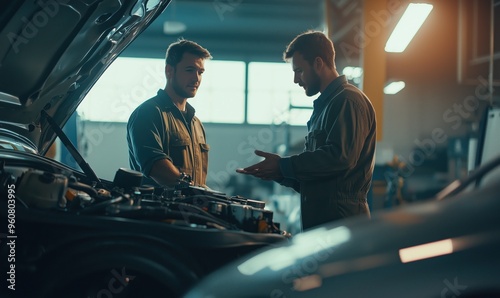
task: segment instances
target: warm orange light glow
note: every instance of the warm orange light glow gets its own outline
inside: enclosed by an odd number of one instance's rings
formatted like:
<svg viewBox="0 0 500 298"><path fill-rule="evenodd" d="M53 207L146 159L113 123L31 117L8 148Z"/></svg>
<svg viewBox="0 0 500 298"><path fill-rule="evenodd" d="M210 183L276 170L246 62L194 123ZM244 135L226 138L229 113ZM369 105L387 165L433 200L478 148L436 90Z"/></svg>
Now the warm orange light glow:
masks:
<svg viewBox="0 0 500 298"><path fill-rule="evenodd" d="M322 279L321 276L317 275L312 275L296 279L293 281L294 287L293 285L294 290L299 291L305 291L321 287L322 283Z"/></svg>
<svg viewBox="0 0 500 298"><path fill-rule="evenodd" d="M453 252L453 244L451 239L448 239L440 241L425 244L402 249L399 250L400 259L402 263L406 263L425 259L443 255L449 254Z"/></svg>

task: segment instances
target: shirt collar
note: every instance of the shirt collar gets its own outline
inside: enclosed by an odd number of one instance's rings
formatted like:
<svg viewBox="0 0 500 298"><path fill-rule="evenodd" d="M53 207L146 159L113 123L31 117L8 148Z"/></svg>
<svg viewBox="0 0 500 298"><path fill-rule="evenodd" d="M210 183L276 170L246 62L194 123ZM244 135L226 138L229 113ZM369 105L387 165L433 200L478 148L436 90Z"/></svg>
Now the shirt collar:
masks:
<svg viewBox="0 0 500 298"><path fill-rule="evenodd" d="M167 93L163 89L159 89L157 93L157 95L161 102L162 103L168 108L174 108L178 110ZM187 101L186 104L186 109L188 118L192 118L194 116L195 112L194 106L193 108Z"/></svg>
<svg viewBox="0 0 500 298"><path fill-rule="evenodd" d="M325 89L320 95L314 102L314 106L316 107L316 106L321 104L331 97L332 94L342 85L348 82L345 75L340 75L340 76L333 80Z"/></svg>

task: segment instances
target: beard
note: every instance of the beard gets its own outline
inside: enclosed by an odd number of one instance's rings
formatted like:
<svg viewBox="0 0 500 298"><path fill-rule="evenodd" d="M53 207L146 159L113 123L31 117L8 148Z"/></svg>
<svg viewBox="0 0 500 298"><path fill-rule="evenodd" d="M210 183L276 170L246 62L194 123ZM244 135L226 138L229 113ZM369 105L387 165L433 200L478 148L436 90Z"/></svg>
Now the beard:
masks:
<svg viewBox="0 0 500 298"><path fill-rule="evenodd" d="M321 85L321 81L319 76L313 71L311 74L311 79L305 90L305 92L307 96L311 96L315 95L319 92L320 92Z"/></svg>
<svg viewBox="0 0 500 298"><path fill-rule="evenodd" d="M171 80L172 85L173 89L177 95L183 98L193 98L196 94L197 89L193 90L194 91L184 89L177 81L174 74Z"/></svg>

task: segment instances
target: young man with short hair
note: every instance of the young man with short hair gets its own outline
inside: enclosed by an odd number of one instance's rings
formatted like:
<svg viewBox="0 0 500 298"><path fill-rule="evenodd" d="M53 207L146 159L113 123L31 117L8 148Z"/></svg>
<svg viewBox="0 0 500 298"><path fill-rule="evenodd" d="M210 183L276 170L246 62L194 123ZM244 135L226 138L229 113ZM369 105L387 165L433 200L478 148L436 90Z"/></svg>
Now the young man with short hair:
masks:
<svg viewBox="0 0 500 298"><path fill-rule="evenodd" d="M376 140L376 125L375 112L370 101L363 92L348 82L345 76L337 72L334 61L335 53L332 41L321 32L309 31L298 36L289 44L284 54L285 61L290 61L294 72L294 83L304 88L307 97L322 93L314 102L312 116L307 123L308 131L304 152L288 157L282 157L276 154L256 150L256 154L265 158L259 163L236 171L266 180L273 180L284 185L292 187L301 194L301 212L303 229L308 229L332 221L356 215L370 216L367 200L367 194L370 187L373 171Z"/></svg>
<svg viewBox="0 0 500 298"><path fill-rule="evenodd" d="M146 177L144 183L162 186L173 186L181 179L190 176L194 185L206 186L209 147L206 141L205 131L201 122L195 115L195 110L186 100L195 96L202 82L202 76L205 70L204 65L205 60L212 58L209 51L192 41L180 40L168 46L166 57L165 75L167 80L165 88L158 91L156 96L149 99L136 108L130 117L127 126L127 139L129 150L129 161L132 169L142 172Z"/></svg>

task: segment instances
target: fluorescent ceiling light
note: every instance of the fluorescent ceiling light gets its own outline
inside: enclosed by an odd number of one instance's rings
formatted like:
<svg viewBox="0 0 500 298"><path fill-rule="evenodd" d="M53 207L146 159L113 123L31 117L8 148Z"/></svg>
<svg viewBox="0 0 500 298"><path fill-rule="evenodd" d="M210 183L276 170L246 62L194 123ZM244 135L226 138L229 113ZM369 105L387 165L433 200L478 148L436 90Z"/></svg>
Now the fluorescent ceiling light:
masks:
<svg viewBox="0 0 500 298"><path fill-rule="evenodd" d="M405 86L405 82L403 81L395 81L397 82L393 82L389 83L385 88L384 86L384 93L387 94L395 94L402 90Z"/></svg>
<svg viewBox="0 0 500 298"><path fill-rule="evenodd" d="M402 263L406 263L425 259L444 255L453 253L453 244L451 239L446 239L439 241L425 244L411 247L407 248L401 249L399 251L400 258Z"/></svg>
<svg viewBox="0 0 500 298"><path fill-rule="evenodd" d="M419 29L431 11L434 5L419 3L420 4L410 3L388 40L385 47L385 52L403 52L407 46Z"/></svg>

